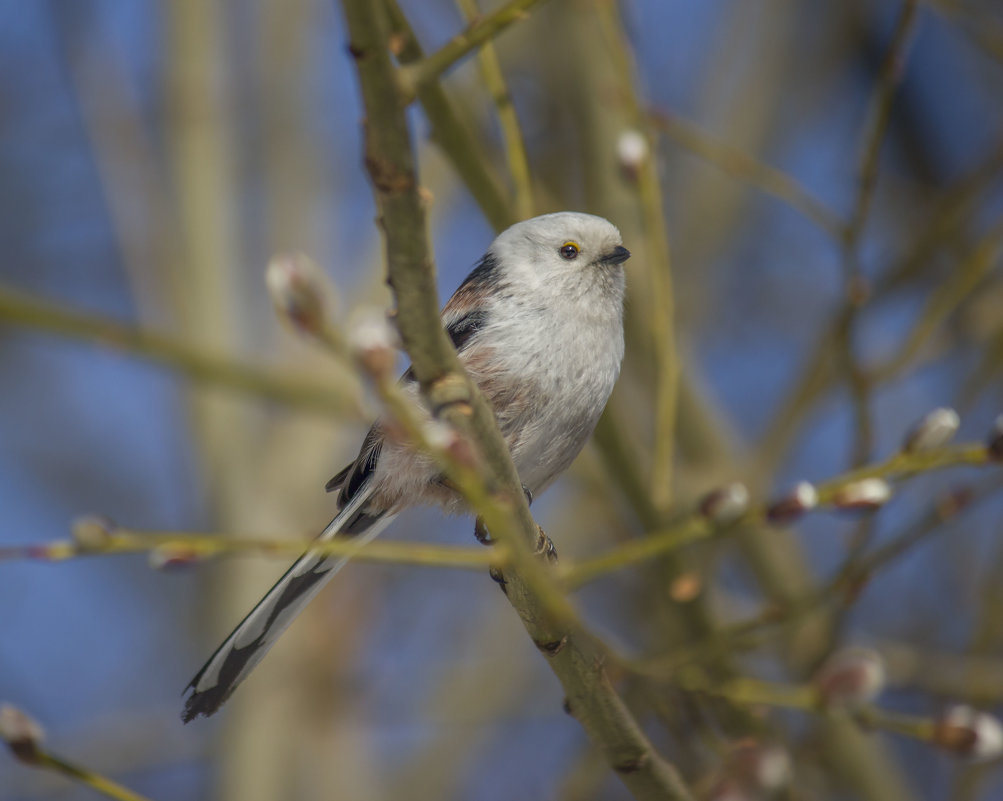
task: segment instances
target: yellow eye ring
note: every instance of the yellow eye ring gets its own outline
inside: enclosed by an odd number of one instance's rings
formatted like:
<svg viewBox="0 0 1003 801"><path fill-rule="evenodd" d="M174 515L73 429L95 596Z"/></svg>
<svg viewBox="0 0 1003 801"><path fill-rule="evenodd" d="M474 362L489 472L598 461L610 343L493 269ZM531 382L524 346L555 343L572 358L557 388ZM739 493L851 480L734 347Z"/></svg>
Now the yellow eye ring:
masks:
<svg viewBox="0 0 1003 801"><path fill-rule="evenodd" d="M567 241L560 247L559 252L562 258L569 261L577 258L580 252L580 246L575 241Z"/></svg>

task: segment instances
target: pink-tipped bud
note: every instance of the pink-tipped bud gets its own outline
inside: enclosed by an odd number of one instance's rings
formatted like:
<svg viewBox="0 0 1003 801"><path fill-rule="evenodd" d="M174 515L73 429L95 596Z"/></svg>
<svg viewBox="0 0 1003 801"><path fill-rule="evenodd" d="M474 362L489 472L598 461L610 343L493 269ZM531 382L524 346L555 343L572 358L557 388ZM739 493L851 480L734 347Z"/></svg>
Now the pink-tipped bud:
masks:
<svg viewBox="0 0 1003 801"><path fill-rule="evenodd" d="M739 482L732 482L711 492L704 496L699 505L699 510L702 515L715 525L724 526L733 523L743 516L749 507L750 498L748 490L745 485Z"/></svg>
<svg viewBox="0 0 1003 801"><path fill-rule="evenodd" d="M698 573L692 572L686 572L673 579L669 586L669 596L678 603L689 603L698 597L703 589L703 581Z"/></svg>
<svg viewBox="0 0 1003 801"><path fill-rule="evenodd" d="M641 168L648 159L650 151L648 141L643 133L635 129L626 129L620 135L616 143L617 159L624 176L631 180L635 180Z"/></svg>
<svg viewBox="0 0 1003 801"><path fill-rule="evenodd" d="M3 704L0 708L0 738L8 747L15 758L24 763L33 763L38 761L44 739L44 732L40 724L21 710L9 704Z"/></svg>
<svg viewBox="0 0 1003 801"><path fill-rule="evenodd" d="M92 551L99 550L106 546L113 534L116 526L110 519L100 516L88 515L80 517L73 521L71 529L71 537L75 545L82 551Z"/></svg>
<svg viewBox="0 0 1003 801"><path fill-rule="evenodd" d="M904 440L903 451L911 453L926 451L944 446L952 440L960 426L960 417L953 408L941 407L930 412L914 425Z"/></svg>
<svg viewBox="0 0 1003 801"><path fill-rule="evenodd" d="M871 649L853 647L837 651L824 663L813 678L813 683L822 703L828 705L860 706L873 700L881 693L885 685L886 675L884 662L880 655Z"/></svg>
<svg viewBox="0 0 1003 801"><path fill-rule="evenodd" d="M776 744L758 742L752 739L747 739L736 743L728 759L727 772L743 787L759 793L773 794L790 784L792 777L792 766L790 756L784 748Z"/></svg>
<svg viewBox="0 0 1003 801"><path fill-rule="evenodd" d="M806 481L801 481L792 488L787 494L773 502L768 508L766 513L769 520L773 522L786 522L796 519L806 512L816 507L818 503L818 494L814 485Z"/></svg>
<svg viewBox="0 0 1003 801"><path fill-rule="evenodd" d="M320 268L308 257L303 254L281 254L273 258L266 269L265 281L277 313L300 331L310 334L317 334L323 330L325 313L324 293L325 281Z"/></svg>
<svg viewBox="0 0 1003 801"><path fill-rule="evenodd" d="M1003 753L1003 727L997 717L965 705L955 705L945 710L938 719L935 725L933 743L938 746L974 762L983 762L995 759Z"/></svg>
<svg viewBox="0 0 1003 801"><path fill-rule="evenodd" d="M989 457L995 461L1003 461L1003 415L1000 415L995 421L987 440L987 449Z"/></svg>
<svg viewBox="0 0 1003 801"><path fill-rule="evenodd" d="M754 801L754 796L750 794L736 782L731 780L725 780L717 783L710 791L706 797L707 801Z"/></svg>
<svg viewBox="0 0 1003 801"><path fill-rule="evenodd" d="M356 312L350 320L348 341L352 355L359 367L375 380L385 379L391 376L395 371L399 338L395 329L382 311L372 308L363 308Z"/></svg>
<svg viewBox="0 0 1003 801"><path fill-rule="evenodd" d="M148 565L155 570L167 571L185 568L201 560L201 556L195 548L179 543L166 543L151 550L148 556Z"/></svg>
<svg viewBox="0 0 1003 801"><path fill-rule="evenodd" d="M424 425L423 432L426 440L431 447L440 452L445 453L450 460L457 464L469 469L476 469L478 465L475 451L468 439L451 426L438 420L430 420Z"/></svg>
<svg viewBox="0 0 1003 801"><path fill-rule="evenodd" d="M890 500L892 493L891 485L884 479L875 477L863 479L847 484L836 491L831 502L836 508L844 510L874 510L881 507Z"/></svg>

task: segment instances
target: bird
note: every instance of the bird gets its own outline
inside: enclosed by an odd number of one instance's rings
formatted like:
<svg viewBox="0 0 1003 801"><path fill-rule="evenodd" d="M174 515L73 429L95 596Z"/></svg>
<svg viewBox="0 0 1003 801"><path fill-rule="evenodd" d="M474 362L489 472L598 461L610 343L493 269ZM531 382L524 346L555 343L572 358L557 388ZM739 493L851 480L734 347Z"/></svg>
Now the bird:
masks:
<svg viewBox="0 0 1003 801"><path fill-rule="evenodd" d="M489 402L529 499L546 489L574 460L594 430L618 377L624 352L623 313L625 288L624 263L630 256L615 225L600 216L568 211L542 215L516 223L500 233L442 309L441 320L463 366ZM337 514L316 539L351 538L362 544L380 533L402 510L415 505L437 505L450 514L466 512L462 497L445 481L433 460L397 436L387 436L385 422L378 420L370 428L355 459L328 482L325 489L337 492ZM217 712L295 618L348 559L306 551L234 629L189 683L181 717L185 723ZM400 384L430 419L409 369Z"/></svg>

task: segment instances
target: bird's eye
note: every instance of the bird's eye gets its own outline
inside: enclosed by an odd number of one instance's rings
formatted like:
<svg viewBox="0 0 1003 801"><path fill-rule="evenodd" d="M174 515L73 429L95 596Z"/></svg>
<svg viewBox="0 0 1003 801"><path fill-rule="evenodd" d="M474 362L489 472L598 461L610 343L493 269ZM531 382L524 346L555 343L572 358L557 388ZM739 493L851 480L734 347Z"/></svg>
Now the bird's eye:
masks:
<svg viewBox="0 0 1003 801"><path fill-rule="evenodd" d="M576 242L568 241L563 244L560 249L559 252L562 258L566 260L574 260L580 254L580 247Z"/></svg>

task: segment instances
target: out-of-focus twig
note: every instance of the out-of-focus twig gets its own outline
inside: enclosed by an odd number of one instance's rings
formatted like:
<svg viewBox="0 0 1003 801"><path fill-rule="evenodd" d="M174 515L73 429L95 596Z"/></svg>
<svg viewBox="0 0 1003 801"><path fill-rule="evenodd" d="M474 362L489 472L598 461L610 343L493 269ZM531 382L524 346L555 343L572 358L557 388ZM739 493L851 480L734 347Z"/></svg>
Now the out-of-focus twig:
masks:
<svg viewBox="0 0 1003 801"><path fill-rule="evenodd" d="M147 798L90 769L64 759L48 751L44 746L44 731L36 721L20 709L4 703L0 708L0 737L15 759L25 765L53 772L84 785L106 797L123 801L150 801Z"/></svg>
<svg viewBox="0 0 1003 801"><path fill-rule="evenodd" d="M848 386L854 418L854 440L852 458L853 464L860 464L869 457L873 438L870 411L872 382L862 367L854 346L857 312L866 300L867 292L861 281L860 244L870 212L877 180L880 152L888 129L895 90L902 76L905 59L917 16L918 0L904 0L891 40L878 73L878 79L872 95L864 130L854 202L841 239L846 311L835 330L835 353L837 362Z"/></svg>
<svg viewBox="0 0 1003 801"><path fill-rule="evenodd" d="M431 127L431 137L441 148L480 207L482 212L497 232L517 221L518 217L511 207L491 166L491 160L472 134L440 82L435 81L420 87L417 95ZM392 34L398 38L400 51L397 56L399 63L406 65L420 61L425 55L408 21L395 0L386 0Z"/></svg>
<svg viewBox="0 0 1003 801"><path fill-rule="evenodd" d="M871 381L886 381L907 368L939 325L973 293L991 270L999 263L1003 246L1003 220L999 220L982 239L971 253L929 297L917 321L896 353L883 364L872 369Z"/></svg>
<svg viewBox="0 0 1003 801"><path fill-rule="evenodd" d="M0 324L13 325L114 348L163 365L194 381L280 402L316 413L363 419L357 393L292 376L234 360L166 335L138 329L108 318L73 311L29 295L0 287Z"/></svg>
<svg viewBox="0 0 1003 801"><path fill-rule="evenodd" d="M509 2L487 15L478 19L465 31L455 36L438 50L419 61L401 68L399 79L404 99L410 99L424 86L434 81L447 70L473 50L497 36L513 23L527 17L530 9L541 0L509 0Z"/></svg>
<svg viewBox="0 0 1003 801"><path fill-rule="evenodd" d="M757 159L747 153L716 138L693 123L674 114L661 110L654 110L648 113L654 126L679 146L720 169L727 174L781 200L812 221L833 238L838 238L845 226L838 215L801 185L792 176Z"/></svg>
<svg viewBox="0 0 1003 801"><path fill-rule="evenodd" d="M664 529L650 533L643 539L626 543L602 555L566 566L563 570L565 580L570 587L578 587L612 571L666 554L693 542L710 537L728 530L741 531L743 527L767 524L769 512L767 505L761 504L752 508L726 529L717 527L701 513L695 513ZM889 480L906 478L934 470L958 466L985 464L989 459L985 444L973 443L916 453L900 453L882 462L852 470L816 486L818 507L823 508L837 500L841 492L864 480L878 478Z"/></svg>
<svg viewBox="0 0 1003 801"><path fill-rule="evenodd" d="M650 494L653 505L664 514L672 504L680 366L675 333L676 319L670 248L657 163L652 153L646 117L635 91L633 59L622 29L617 6L611 3L598 3L596 7L600 28L610 55L627 115L633 119L635 131L647 145L647 154L636 167L636 182L643 219L651 294L650 339L655 368L654 393L654 433Z"/></svg>
<svg viewBox="0 0 1003 801"><path fill-rule="evenodd" d="M1003 26L983 13L979 13L976 6L956 0L924 0L925 4L933 8L945 17L957 23L958 27L981 49L993 58L1003 62Z"/></svg>
<svg viewBox="0 0 1003 801"><path fill-rule="evenodd" d="M0 561L27 560L58 562L76 558L149 552L159 549L190 560L199 560L211 557L256 554L268 556L299 556L305 551L328 556L348 556L356 561L467 569L480 569L492 565L502 566L506 561L497 550L417 543L374 541L362 546L350 539L337 539L320 542L310 539L287 539L214 533L140 531L114 527L101 543L83 545L72 539L29 544L0 546Z"/></svg>
<svg viewBox="0 0 1003 801"><path fill-rule="evenodd" d="M901 79L904 68L904 62L915 25L919 0L904 0L892 37L879 70L877 82L872 95L863 134L855 198L843 236L845 253L844 264L847 280L858 278L860 268L857 248L868 218L877 181L880 152L888 129L895 91Z"/></svg>
<svg viewBox="0 0 1003 801"><path fill-rule="evenodd" d="M514 189L513 207L519 219L525 219L533 216L533 195L531 175L520 125L496 50L491 42L487 42L479 49L478 58L484 83L494 102L505 145L506 158ZM456 0L469 25L480 15L476 0Z"/></svg>

